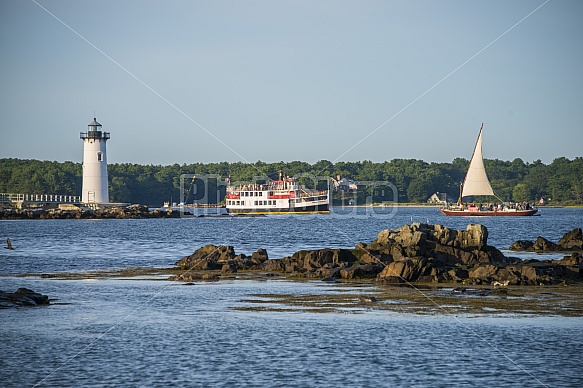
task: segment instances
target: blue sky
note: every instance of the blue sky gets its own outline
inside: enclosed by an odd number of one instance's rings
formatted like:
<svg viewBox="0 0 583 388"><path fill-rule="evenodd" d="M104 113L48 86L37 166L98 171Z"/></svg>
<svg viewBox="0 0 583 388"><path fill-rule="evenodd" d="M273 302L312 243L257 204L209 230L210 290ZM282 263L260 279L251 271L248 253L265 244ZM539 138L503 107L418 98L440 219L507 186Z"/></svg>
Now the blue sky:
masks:
<svg viewBox="0 0 583 388"><path fill-rule="evenodd" d="M480 125L484 122L484 157L492 159L551 162L556 156L577 157L583 155L583 2L577 0L525 1L142 1L32 1L0 0L0 157L81 162L83 146L79 136L96 113L97 119L112 136L108 144L108 161L153 164L233 161L348 161L410 158L441 162L460 157L470 158Z"/></svg>

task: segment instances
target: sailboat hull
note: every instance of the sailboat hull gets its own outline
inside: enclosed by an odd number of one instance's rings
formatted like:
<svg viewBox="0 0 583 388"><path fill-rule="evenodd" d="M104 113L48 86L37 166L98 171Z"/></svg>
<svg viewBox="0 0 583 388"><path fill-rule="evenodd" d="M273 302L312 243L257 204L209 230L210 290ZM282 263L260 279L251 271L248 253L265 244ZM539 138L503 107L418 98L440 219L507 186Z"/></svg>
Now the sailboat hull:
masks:
<svg viewBox="0 0 583 388"><path fill-rule="evenodd" d="M535 215L539 211L536 209L522 210L510 209L497 211L483 210L481 211L476 209L469 210L467 209L462 210L440 209L441 213L448 216L480 217L499 216L531 216Z"/></svg>

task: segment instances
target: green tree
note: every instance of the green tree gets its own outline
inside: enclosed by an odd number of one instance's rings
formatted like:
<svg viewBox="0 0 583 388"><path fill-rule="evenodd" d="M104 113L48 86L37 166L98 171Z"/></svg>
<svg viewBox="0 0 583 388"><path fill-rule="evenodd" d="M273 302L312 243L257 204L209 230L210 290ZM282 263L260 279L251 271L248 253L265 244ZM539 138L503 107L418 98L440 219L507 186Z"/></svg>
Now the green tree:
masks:
<svg viewBox="0 0 583 388"><path fill-rule="evenodd" d="M527 202L531 200L532 199L528 188L525 184L521 183L517 183L519 184L516 184L512 192L512 199L516 202Z"/></svg>

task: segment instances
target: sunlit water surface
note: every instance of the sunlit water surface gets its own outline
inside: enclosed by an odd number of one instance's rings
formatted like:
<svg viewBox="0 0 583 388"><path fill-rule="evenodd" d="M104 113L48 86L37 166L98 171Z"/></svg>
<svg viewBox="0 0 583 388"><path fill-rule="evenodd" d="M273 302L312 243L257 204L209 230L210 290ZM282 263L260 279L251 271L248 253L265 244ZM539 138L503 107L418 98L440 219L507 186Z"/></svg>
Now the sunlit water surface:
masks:
<svg viewBox="0 0 583 388"><path fill-rule="evenodd" d="M583 209L543 209L542 217L481 219L444 217L434 209L413 208L369 211L363 208L346 213L312 217L204 218L163 220L110 220L0 221L0 238L10 237L16 249L0 254L0 290L11 291L24 286L52 297L52 306L0 310L0 385L9 387L38 386L354 386L558 386L573 387L582 386L583 322L580 318L507 316L423 315L400 314L364 308L343 313L269 312L235 310L246 306L245 299L254 294L316 294L329 292L339 286L316 281L299 283L284 281L225 281L187 286L167 281L122 280L97 280L77 281L13 277L25 273L48 273L143 266L166 267L206 243L233 245L238 252L249 253L263 246L272 258L287 256L299 249L330 247L352 247L359 241L370 242L381 229L396 228L412 221L438 223L454 228L464 228L469 223L480 222L489 227L489 244L506 249L515 239L535 239L539 234L556 242L565 232L582 225Z"/></svg>

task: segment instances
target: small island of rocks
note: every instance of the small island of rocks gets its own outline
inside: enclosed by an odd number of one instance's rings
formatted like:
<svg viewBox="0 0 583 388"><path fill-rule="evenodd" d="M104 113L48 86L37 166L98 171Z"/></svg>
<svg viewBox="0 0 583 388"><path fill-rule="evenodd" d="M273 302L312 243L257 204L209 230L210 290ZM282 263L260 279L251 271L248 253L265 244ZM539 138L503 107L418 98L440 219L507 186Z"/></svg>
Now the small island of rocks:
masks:
<svg viewBox="0 0 583 388"><path fill-rule="evenodd" d="M580 250L582 245L581 229L576 229L566 234L557 245L567 254L560 260L522 260L506 256L498 249L487 244L488 230L484 225L470 223L465 230L455 230L439 225L413 223L394 230L382 230L371 244L359 243L352 249L330 248L297 251L292 256L276 259L269 259L266 249L259 249L250 255L236 254L233 246L206 245L175 263L184 272L174 276L170 280L190 282L197 280L216 280L222 275L244 271L261 271L271 274L280 274L294 278L318 278L331 281L338 279L367 279L383 283L458 283L470 285L549 285L570 282L577 282L583 279L583 263ZM513 250L519 246L515 242Z"/></svg>

